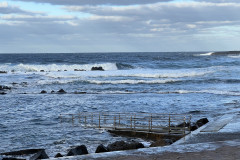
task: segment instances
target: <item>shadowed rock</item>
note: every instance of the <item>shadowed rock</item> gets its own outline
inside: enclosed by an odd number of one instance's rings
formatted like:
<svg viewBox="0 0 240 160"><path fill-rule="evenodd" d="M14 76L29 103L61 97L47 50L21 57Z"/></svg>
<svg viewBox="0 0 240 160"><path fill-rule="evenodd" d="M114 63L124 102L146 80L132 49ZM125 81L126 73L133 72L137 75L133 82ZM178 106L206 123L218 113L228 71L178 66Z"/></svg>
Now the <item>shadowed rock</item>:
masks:
<svg viewBox="0 0 240 160"><path fill-rule="evenodd" d="M61 89L56 93L62 93L60 94L68 93L62 89Z"/></svg>
<svg viewBox="0 0 240 160"><path fill-rule="evenodd" d="M85 145L80 145L82 146L78 146L70 150L67 154L67 156L72 156L81 155L88 154L88 151Z"/></svg>
<svg viewBox="0 0 240 160"><path fill-rule="evenodd" d="M63 156L61 153L57 153L54 158L64 157Z"/></svg>
<svg viewBox="0 0 240 160"><path fill-rule="evenodd" d="M4 71L0 71L0 74L6 74L8 72Z"/></svg>
<svg viewBox="0 0 240 160"><path fill-rule="evenodd" d="M48 93L46 92L48 91L43 90L39 93L44 94Z"/></svg>
<svg viewBox="0 0 240 160"><path fill-rule="evenodd" d="M136 142L132 142L128 143L123 141L117 141L113 143L108 145L107 148L109 151L114 151L125 150L136 149L140 148L144 148L144 145L142 143Z"/></svg>
<svg viewBox="0 0 240 160"><path fill-rule="evenodd" d="M96 153L108 152L108 148L101 144L101 145L98 146L95 152Z"/></svg>
<svg viewBox="0 0 240 160"><path fill-rule="evenodd" d="M199 119L196 123L198 127L200 127L204 125L210 121L206 118L201 118L203 119Z"/></svg>
<svg viewBox="0 0 240 160"><path fill-rule="evenodd" d="M27 150L22 150L10 152L1 153L0 155L22 155L33 154L43 150L44 149L25 149Z"/></svg>
<svg viewBox="0 0 240 160"><path fill-rule="evenodd" d="M45 151L46 150L42 150L36 153L36 154L29 158L31 159L28 160L32 160L43 159L48 159L49 158Z"/></svg>
<svg viewBox="0 0 240 160"><path fill-rule="evenodd" d="M96 70L100 71L104 71L104 70L101 66L99 67L92 67L91 70L94 71L98 71Z"/></svg>

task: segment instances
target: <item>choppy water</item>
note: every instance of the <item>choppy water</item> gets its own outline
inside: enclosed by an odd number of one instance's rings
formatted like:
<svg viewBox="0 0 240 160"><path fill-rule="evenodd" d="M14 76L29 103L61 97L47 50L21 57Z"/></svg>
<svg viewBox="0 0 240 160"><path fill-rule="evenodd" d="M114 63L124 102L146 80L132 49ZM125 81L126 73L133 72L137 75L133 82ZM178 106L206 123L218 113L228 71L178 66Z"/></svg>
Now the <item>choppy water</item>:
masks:
<svg viewBox="0 0 240 160"><path fill-rule="evenodd" d="M59 124L59 114L66 113L114 111L121 112L172 113L185 113L193 115L193 120L204 117L208 118L211 120L220 115L225 113L238 112L240 105L240 55L212 55L209 53L93 53L91 54L4 54L0 55L0 71L7 71L7 74L0 74L0 85L10 86L13 90L5 91L7 95L0 95L0 152L9 151L27 148L43 148L47 149L47 153L51 156L58 152L65 154L67 149L71 146L84 144L93 152L98 144L107 144L123 137L114 137L104 131L74 127L69 124ZM62 88L68 93L66 94L50 94L52 90L57 91ZM91 71L92 66L102 66L105 71ZM42 90L46 90L48 94L39 94ZM85 92L88 94L74 94L74 92ZM74 71L74 69L81 69L86 71Z"/></svg>

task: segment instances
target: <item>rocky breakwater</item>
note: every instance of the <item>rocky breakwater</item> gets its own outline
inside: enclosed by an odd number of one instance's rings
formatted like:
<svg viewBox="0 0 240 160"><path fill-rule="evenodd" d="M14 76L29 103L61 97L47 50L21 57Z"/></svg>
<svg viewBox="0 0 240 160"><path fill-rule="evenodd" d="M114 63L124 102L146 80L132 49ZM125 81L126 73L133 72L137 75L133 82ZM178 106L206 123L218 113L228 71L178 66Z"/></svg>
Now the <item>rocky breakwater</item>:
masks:
<svg viewBox="0 0 240 160"><path fill-rule="evenodd" d="M45 149L25 149L27 150L22 150L10 152L1 153L0 155L1 155L4 157L1 159L6 160L25 160L29 159L30 160L45 159L49 159L49 157L45 151ZM102 144L97 147L95 153L110 152L114 151L127 150L142 148L144 148L144 145L141 143L134 141L127 142L123 141L117 141L115 142L110 144L106 147L103 145ZM56 158L63 157L76 156L89 154L89 153L86 146L84 145L79 145L81 146L76 146L69 149L65 155L60 153L58 153L53 157Z"/></svg>

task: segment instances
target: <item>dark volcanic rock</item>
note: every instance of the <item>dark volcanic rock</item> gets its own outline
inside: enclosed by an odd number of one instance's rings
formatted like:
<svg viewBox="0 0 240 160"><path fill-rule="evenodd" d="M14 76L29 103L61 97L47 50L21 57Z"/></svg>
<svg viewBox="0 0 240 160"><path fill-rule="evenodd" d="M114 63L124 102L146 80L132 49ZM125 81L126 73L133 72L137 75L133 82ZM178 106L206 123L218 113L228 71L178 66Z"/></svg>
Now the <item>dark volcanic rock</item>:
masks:
<svg viewBox="0 0 240 160"><path fill-rule="evenodd" d="M40 70L40 72L46 72L44 70Z"/></svg>
<svg viewBox="0 0 240 160"><path fill-rule="evenodd" d="M52 89L51 93L55 93L54 89L53 91Z"/></svg>
<svg viewBox="0 0 240 160"><path fill-rule="evenodd" d="M108 152L108 148L101 144L101 145L98 146L95 152L96 153Z"/></svg>
<svg viewBox="0 0 240 160"><path fill-rule="evenodd" d="M86 94L88 92L79 92L75 91L74 94Z"/></svg>
<svg viewBox="0 0 240 160"><path fill-rule="evenodd" d="M54 158L64 157L63 156L61 153L57 153Z"/></svg>
<svg viewBox="0 0 240 160"><path fill-rule="evenodd" d="M43 150L44 149L25 149L27 150L22 150L10 152L1 153L0 155L22 155L33 154Z"/></svg>
<svg viewBox="0 0 240 160"><path fill-rule="evenodd" d="M200 127L204 125L210 121L206 118L201 118L203 119L199 119L196 123L198 127Z"/></svg>
<svg viewBox="0 0 240 160"><path fill-rule="evenodd" d="M101 66L99 67L92 67L91 70L94 71L99 70L100 71L104 71L104 70Z"/></svg>
<svg viewBox="0 0 240 160"><path fill-rule="evenodd" d="M44 94L48 92L44 90L43 90L39 93Z"/></svg>
<svg viewBox="0 0 240 160"><path fill-rule="evenodd" d="M74 69L74 71L85 71L87 70L81 69Z"/></svg>
<svg viewBox="0 0 240 160"><path fill-rule="evenodd" d="M45 151L46 150L42 150L36 153L36 154L29 158L31 159L28 160L32 160L43 159L48 159L49 158Z"/></svg>
<svg viewBox="0 0 240 160"><path fill-rule="evenodd" d="M0 71L0 74L6 74L8 72L4 71Z"/></svg>
<svg viewBox="0 0 240 160"><path fill-rule="evenodd" d="M0 95L4 95L8 93L2 92L0 92Z"/></svg>
<svg viewBox="0 0 240 160"><path fill-rule="evenodd" d="M81 155L88 154L88 151L85 145L80 145L82 146L78 146L70 150L67 154L67 156L72 156Z"/></svg>
<svg viewBox="0 0 240 160"><path fill-rule="evenodd" d="M132 142L128 143L123 141L117 141L113 143L108 145L107 148L109 151L114 151L125 150L136 149L140 148L144 148L144 145L142 143L136 142Z"/></svg>
<svg viewBox="0 0 240 160"><path fill-rule="evenodd" d="M11 90L11 87L5 86L1 86L0 84L0 90Z"/></svg>
<svg viewBox="0 0 240 160"><path fill-rule="evenodd" d="M61 88L58 92L59 93L63 93L61 94L68 93L62 89Z"/></svg>

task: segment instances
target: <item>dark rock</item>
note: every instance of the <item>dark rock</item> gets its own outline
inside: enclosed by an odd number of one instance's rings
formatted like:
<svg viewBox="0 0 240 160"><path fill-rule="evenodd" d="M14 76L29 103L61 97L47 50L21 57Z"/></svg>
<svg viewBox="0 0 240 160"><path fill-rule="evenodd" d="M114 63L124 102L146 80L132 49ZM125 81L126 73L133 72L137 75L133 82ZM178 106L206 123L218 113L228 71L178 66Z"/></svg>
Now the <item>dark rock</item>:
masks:
<svg viewBox="0 0 240 160"><path fill-rule="evenodd" d="M19 83L13 82L12 85L15 85Z"/></svg>
<svg viewBox="0 0 240 160"><path fill-rule="evenodd" d="M0 95L4 95L8 93L2 92L0 92Z"/></svg>
<svg viewBox="0 0 240 160"><path fill-rule="evenodd" d="M57 153L54 158L64 157L63 156L61 153Z"/></svg>
<svg viewBox="0 0 240 160"><path fill-rule="evenodd" d="M74 71L85 71L87 70L81 69L74 69Z"/></svg>
<svg viewBox="0 0 240 160"><path fill-rule="evenodd" d="M140 148L144 148L144 145L142 143L136 142L132 142L128 143L123 141L117 141L113 143L108 145L107 148L109 151L114 151L125 150L136 149Z"/></svg>
<svg viewBox="0 0 240 160"><path fill-rule="evenodd" d="M207 118L201 118L203 119L199 119L196 123L198 127L200 127L204 125L209 122Z"/></svg>
<svg viewBox="0 0 240 160"><path fill-rule="evenodd" d="M68 70L63 70L66 71Z"/></svg>
<svg viewBox="0 0 240 160"><path fill-rule="evenodd" d="M68 93L62 89L61 88L58 92L59 93L63 93L61 94L66 93Z"/></svg>
<svg viewBox="0 0 240 160"><path fill-rule="evenodd" d="M15 72L15 70L11 70L11 72Z"/></svg>
<svg viewBox="0 0 240 160"><path fill-rule="evenodd" d="M95 152L96 153L108 152L108 148L101 144L101 145L98 146Z"/></svg>
<svg viewBox="0 0 240 160"><path fill-rule="evenodd" d="M194 130L198 129L198 126L195 124L190 127L190 131L194 131Z"/></svg>
<svg viewBox="0 0 240 160"><path fill-rule="evenodd" d="M0 71L0 74L6 74L8 72L4 71Z"/></svg>
<svg viewBox="0 0 240 160"><path fill-rule="evenodd" d="M70 150L67 154L67 156L72 156L81 155L88 154L88 151L85 145L80 145L82 146L78 146Z"/></svg>
<svg viewBox="0 0 240 160"><path fill-rule="evenodd" d="M45 151L46 150L42 150L36 153L36 154L29 158L31 159L28 160L32 160L43 159L48 159L49 158Z"/></svg>
<svg viewBox="0 0 240 160"><path fill-rule="evenodd" d="M51 93L55 93L54 89L53 91L52 89Z"/></svg>
<svg viewBox="0 0 240 160"><path fill-rule="evenodd" d="M91 70L94 71L99 70L100 71L104 71L104 70L101 66L99 67L92 67Z"/></svg>
<svg viewBox="0 0 240 160"><path fill-rule="evenodd" d="M79 92L75 91L74 94L86 94L88 92Z"/></svg>
<svg viewBox="0 0 240 160"><path fill-rule="evenodd" d="M43 90L39 93L44 94L48 92L44 90Z"/></svg>
<svg viewBox="0 0 240 160"><path fill-rule="evenodd" d="M40 70L40 72L46 72L44 70Z"/></svg>
<svg viewBox="0 0 240 160"><path fill-rule="evenodd" d="M11 90L11 87L5 86L1 86L0 84L0 90Z"/></svg>
<svg viewBox="0 0 240 160"><path fill-rule="evenodd" d="M0 155L7 155L5 156L12 155L22 155L33 154L43 150L44 149L25 149L27 150L22 150L10 152L1 153Z"/></svg>

